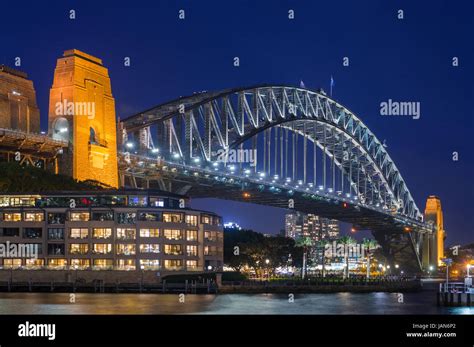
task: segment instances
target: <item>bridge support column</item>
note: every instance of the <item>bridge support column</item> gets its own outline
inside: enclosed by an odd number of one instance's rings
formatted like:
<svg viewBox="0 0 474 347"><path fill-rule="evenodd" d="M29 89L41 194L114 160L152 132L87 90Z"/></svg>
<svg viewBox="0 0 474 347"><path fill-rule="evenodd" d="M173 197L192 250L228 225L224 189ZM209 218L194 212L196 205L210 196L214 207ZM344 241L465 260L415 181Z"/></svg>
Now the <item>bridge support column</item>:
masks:
<svg viewBox="0 0 474 347"><path fill-rule="evenodd" d="M430 263L430 246L431 240L430 234L426 233L424 235L423 233L422 248L422 265L424 270L429 269Z"/></svg>

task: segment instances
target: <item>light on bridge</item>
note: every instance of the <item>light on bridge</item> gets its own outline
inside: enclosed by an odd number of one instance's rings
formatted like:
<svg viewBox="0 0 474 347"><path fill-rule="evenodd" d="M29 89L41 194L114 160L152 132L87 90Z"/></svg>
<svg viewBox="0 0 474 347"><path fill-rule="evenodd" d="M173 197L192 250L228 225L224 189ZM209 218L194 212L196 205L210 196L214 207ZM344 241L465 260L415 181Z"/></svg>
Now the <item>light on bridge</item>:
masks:
<svg viewBox="0 0 474 347"><path fill-rule="evenodd" d="M173 156L173 158L177 159L180 158L180 154L178 153L174 153Z"/></svg>
<svg viewBox="0 0 474 347"><path fill-rule="evenodd" d="M411 228L409 227L404 227L404 231L407 232L411 231Z"/></svg>
<svg viewBox="0 0 474 347"><path fill-rule="evenodd" d="M244 198L250 198L251 197L250 193L246 192L244 192L243 195Z"/></svg>
<svg viewBox="0 0 474 347"><path fill-rule="evenodd" d="M159 153L159 149L158 148L154 148L150 151L153 153Z"/></svg>

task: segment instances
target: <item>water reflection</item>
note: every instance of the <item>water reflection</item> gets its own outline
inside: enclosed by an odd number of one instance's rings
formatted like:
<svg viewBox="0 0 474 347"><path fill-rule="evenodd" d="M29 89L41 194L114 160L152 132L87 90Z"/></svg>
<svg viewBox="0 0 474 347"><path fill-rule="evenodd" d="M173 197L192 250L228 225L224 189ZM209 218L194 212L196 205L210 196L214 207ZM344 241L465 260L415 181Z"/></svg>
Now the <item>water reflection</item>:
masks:
<svg viewBox="0 0 474 347"><path fill-rule="evenodd" d="M102 294L76 293L75 303L70 303L70 294L64 293L0 293L0 314L253 314L409 314L474 314L474 308L462 307L445 308L436 306L434 292L404 293L403 302L399 302L399 297L397 293L363 293L307 294L295 295L292 303L288 295L272 294L262 294L186 295L184 304L180 302L178 295L170 294Z"/></svg>

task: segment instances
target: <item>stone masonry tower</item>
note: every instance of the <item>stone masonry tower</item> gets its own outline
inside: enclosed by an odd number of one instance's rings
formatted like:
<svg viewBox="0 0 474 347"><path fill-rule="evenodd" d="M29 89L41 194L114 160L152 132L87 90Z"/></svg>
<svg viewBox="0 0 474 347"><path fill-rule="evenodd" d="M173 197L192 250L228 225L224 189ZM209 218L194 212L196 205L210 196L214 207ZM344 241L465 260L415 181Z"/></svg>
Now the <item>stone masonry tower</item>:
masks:
<svg viewBox="0 0 474 347"><path fill-rule="evenodd" d="M425 216L425 221L432 221L437 228L436 233L430 238L429 243L429 264L436 266L438 266L442 264L441 260L444 256L444 248L445 232L443 224L443 214L441 206L441 200L436 196L429 196L426 203Z"/></svg>
<svg viewBox="0 0 474 347"><path fill-rule="evenodd" d="M55 71L53 84L50 91L49 118L48 126L50 135L54 138L63 139L69 141L68 152L63 155L61 166L61 173L69 175L79 180L95 180L113 187L118 187L115 103L112 94L108 69L102 65L102 60L80 51L73 49L64 52L63 57L58 59Z"/></svg>

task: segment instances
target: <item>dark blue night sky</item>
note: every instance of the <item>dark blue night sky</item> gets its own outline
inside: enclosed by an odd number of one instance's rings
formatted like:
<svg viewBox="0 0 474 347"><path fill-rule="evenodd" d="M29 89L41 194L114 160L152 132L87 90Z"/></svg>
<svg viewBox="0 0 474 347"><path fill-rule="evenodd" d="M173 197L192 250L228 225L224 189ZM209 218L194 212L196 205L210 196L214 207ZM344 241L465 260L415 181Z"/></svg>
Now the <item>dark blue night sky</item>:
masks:
<svg viewBox="0 0 474 347"><path fill-rule="evenodd" d="M463 244L474 240L474 190L472 182L474 171L474 157L472 153L473 123L473 21L474 5L469 1L295 1L265 0L203 1L199 0L173 1L52 1L8 2L2 5L0 25L0 62L13 66L15 56L22 58L22 68L34 82L41 111L42 127L46 131L49 90L57 58L67 49L76 48L102 58L110 73L118 117L123 118L163 102L198 91L267 83L298 85L302 79L307 87L329 89L330 75L335 81L334 98L358 115L380 140L386 140L388 151L400 170L420 209L424 211L426 196L433 194L440 196L443 205L448 244ZM224 218L261 232L276 233L283 227L284 211L220 201L200 202L196 206L223 214ZM379 104L388 100L421 102L421 118L415 121L409 117L380 116ZM186 20L178 20L179 9L185 9ZM76 20L69 20L69 9L76 10ZM397 9L404 9L404 20L397 19ZM350 67L343 67L342 60L346 55L350 60ZM131 57L131 67L123 66L124 57ZM452 57L459 57L459 67L452 67ZM295 20L288 20L289 9L295 10ZM233 67L233 59L240 57L241 67ZM453 151L459 152L459 162L452 161Z"/></svg>

